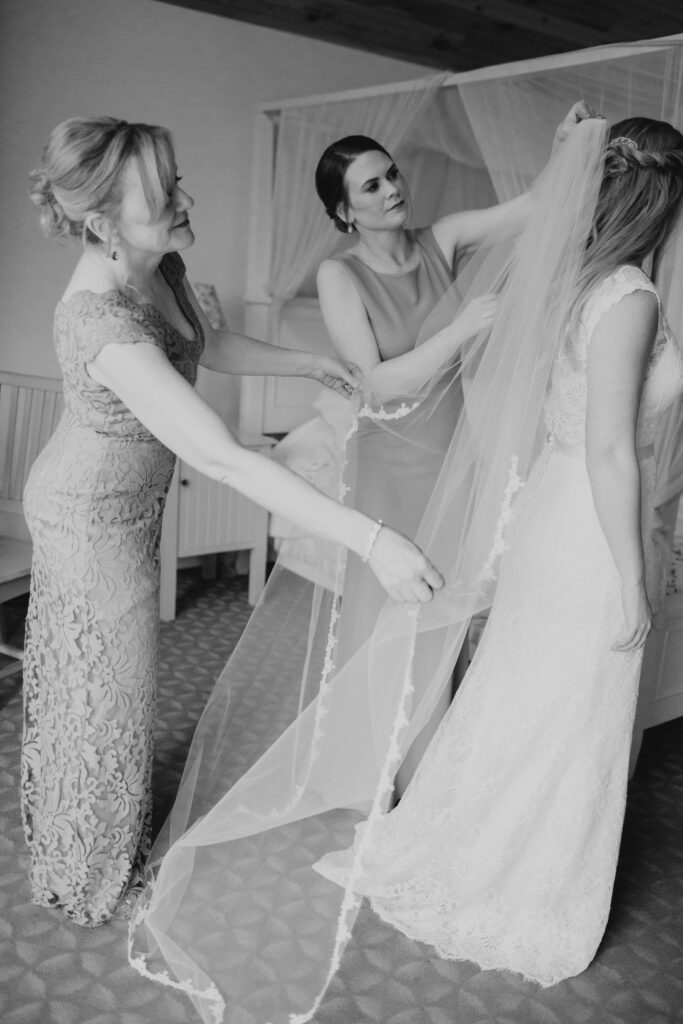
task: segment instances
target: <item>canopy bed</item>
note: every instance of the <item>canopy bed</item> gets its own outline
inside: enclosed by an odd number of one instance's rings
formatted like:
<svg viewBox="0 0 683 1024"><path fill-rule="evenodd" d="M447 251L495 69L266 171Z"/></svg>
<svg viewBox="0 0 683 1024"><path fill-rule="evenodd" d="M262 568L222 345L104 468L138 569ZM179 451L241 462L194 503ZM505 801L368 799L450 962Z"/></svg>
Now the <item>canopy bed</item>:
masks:
<svg viewBox="0 0 683 1024"><path fill-rule="evenodd" d="M317 199L313 184L315 165L326 144L348 133L374 135L397 158L414 200L413 224L430 223L447 211L483 206L519 193L531 182L546 160L554 128L572 101L582 97L611 121L636 113L683 123L683 34L664 39L613 45L458 74L442 74L394 85L267 103L256 112L245 324L246 332L273 342L325 350L329 345L315 295L314 273L321 260L349 242L335 231ZM322 395L318 385L301 380L246 378L241 391L240 427L248 432L286 437L273 454L325 489L336 449L339 417L335 397ZM683 629L681 579L672 571L669 575L668 592L648 645L637 731L683 713ZM668 544L672 545L683 478L682 408L675 408L658 443L662 475L660 498ZM273 518L270 528L287 566L319 582L329 577L331 560L325 547L314 538L297 536L290 525ZM676 335L683 339L683 231L658 270L657 281ZM674 543L680 552L682 540L678 532Z"/></svg>

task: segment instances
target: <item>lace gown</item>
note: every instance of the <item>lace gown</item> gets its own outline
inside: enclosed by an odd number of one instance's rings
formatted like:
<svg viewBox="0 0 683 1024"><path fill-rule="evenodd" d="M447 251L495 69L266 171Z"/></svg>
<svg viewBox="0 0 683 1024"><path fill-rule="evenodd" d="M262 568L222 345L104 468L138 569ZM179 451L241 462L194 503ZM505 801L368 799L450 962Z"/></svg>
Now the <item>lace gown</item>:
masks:
<svg viewBox="0 0 683 1024"><path fill-rule="evenodd" d="M595 510L585 463L586 363L591 334L602 314L627 293L655 288L640 270L624 265L602 284L586 305L567 357L556 360L545 407L549 439L518 499L510 527L494 607L470 668L399 806L375 825L356 890L368 896L376 912L407 935L435 946L443 957L476 961L483 968L511 969L546 986L583 971L594 957L608 918L624 812L630 743L642 654L612 652L610 647L621 627L620 582ZM657 552L652 541L654 472L653 443L658 417L683 388L683 359L662 314L642 396L636 435L641 473L643 538L650 579ZM350 850L318 861L318 870L341 885L349 875Z"/></svg>
<svg viewBox="0 0 683 1024"><path fill-rule="evenodd" d="M152 729L157 661L158 597L158 546L162 514L176 457L144 428L113 392L93 381L85 367L105 344L146 342L162 348L175 368L192 384L203 345L202 331L182 287L183 261L175 254L163 258L161 268L196 336L189 342L151 306L135 304L119 292L79 292L58 305L55 316L55 342L64 380L65 411L56 431L33 466L25 489L24 506L34 549L24 668L25 724L22 758L22 812L32 863L30 875L33 902L43 906L60 906L75 923L92 926L106 921L137 876L150 844Z"/></svg>

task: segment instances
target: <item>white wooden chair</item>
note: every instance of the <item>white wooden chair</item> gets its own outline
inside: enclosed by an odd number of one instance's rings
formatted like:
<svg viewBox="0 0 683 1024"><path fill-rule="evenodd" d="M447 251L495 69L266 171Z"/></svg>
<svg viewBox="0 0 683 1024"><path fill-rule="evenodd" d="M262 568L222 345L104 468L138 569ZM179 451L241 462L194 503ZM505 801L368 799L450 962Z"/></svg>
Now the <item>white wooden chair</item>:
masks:
<svg viewBox="0 0 683 1024"><path fill-rule="evenodd" d="M63 409L62 385L60 380L0 372L0 653L11 657L14 661L0 670L0 678L20 670L23 651L7 645L4 628L3 603L29 591L32 549L22 507L22 494L30 468L54 430Z"/></svg>
<svg viewBox="0 0 683 1024"><path fill-rule="evenodd" d="M164 515L160 551L160 616L163 621L174 620L176 611L177 572L180 564L191 562L200 556L208 579L215 575L215 554L221 552L244 551L249 553L248 586L248 602L255 606L265 584L268 537L268 512L235 490L205 476L182 461L178 460L168 496ZM265 455L273 445L272 438L239 434L240 443Z"/></svg>

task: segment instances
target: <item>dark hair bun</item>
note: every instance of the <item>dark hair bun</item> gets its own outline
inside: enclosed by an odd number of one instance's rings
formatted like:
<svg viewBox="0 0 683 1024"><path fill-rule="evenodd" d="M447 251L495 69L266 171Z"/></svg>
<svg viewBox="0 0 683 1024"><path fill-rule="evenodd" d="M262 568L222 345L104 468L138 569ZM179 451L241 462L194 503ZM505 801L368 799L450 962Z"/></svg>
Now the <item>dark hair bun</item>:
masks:
<svg viewBox="0 0 683 1024"><path fill-rule="evenodd" d="M383 153L390 158L385 148L372 138L360 135L354 135L340 139L328 146L320 158L315 174L316 191L324 206L327 214L333 221L338 231L347 233L349 224L338 216L338 207L346 205L347 199L345 184L345 173L350 164L359 156L367 152L376 151Z"/></svg>

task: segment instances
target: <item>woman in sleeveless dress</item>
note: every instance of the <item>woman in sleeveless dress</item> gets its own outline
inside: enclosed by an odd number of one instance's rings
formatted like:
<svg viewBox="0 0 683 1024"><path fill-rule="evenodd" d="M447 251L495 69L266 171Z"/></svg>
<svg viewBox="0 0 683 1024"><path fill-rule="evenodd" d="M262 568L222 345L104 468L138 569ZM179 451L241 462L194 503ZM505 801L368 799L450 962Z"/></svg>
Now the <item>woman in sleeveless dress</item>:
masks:
<svg viewBox="0 0 683 1024"><path fill-rule="evenodd" d="M630 745L643 647L649 628L657 574L654 542L654 437L660 416L683 390L683 355L666 322L656 290L641 266L664 245L683 196L683 136L669 124L633 117L612 127L590 237L544 403L547 442L512 510L492 612L472 664L398 808L359 829L354 849L325 856L316 867L323 875L368 897L377 914L407 935L434 946L443 957L476 961L483 969L509 969L547 986L583 971L595 955L607 923L624 813Z"/></svg>
<svg viewBox="0 0 683 1024"><path fill-rule="evenodd" d="M411 400L410 381L431 365L436 370L465 340L476 335L492 321L496 306L493 296L481 296L462 309L449 328L415 348L423 325L455 278L461 257L496 238L515 235L524 223L529 200L527 194L489 209L461 212L444 217L430 227L408 230L411 208L409 189L392 158L377 141L363 136L349 136L328 146L315 171L317 192L337 230L354 234L355 245L322 263L317 278L319 301L326 326L338 356L359 367L369 392L389 410ZM435 388L429 403L419 405L420 426L409 416L388 426L383 418L361 417L352 447L354 506L412 536L419 525L462 410L461 388ZM338 629L338 664L355 654L371 634L385 598L361 562L352 556L347 562L341 617ZM452 695L444 692L432 719L405 758L396 780L396 794L401 795ZM567 124L589 115L587 106L576 103L557 132L560 140ZM456 686L469 662L466 647L453 673Z"/></svg>
<svg viewBox="0 0 683 1024"><path fill-rule="evenodd" d="M33 178L33 197L48 235L82 238L83 253L55 313L54 337L64 380L65 411L57 430L34 464L25 490L25 511L33 540L34 554L25 657L25 727L22 757L22 809L31 862L32 902L59 908L77 924L93 927L128 909L123 897L135 885L150 842L152 732L157 656L159 528L177 454L201 471L317 532L351 547L368 560L382 585L399 600L427 600L442 581L427 561L407 539L334 502L270 460L242 448L219 418L193 390L198 364L226 373L306 374L345 392L354 380L337 360L272 347L230 331L212 331L188 286L180 253L195 240L188 217L194 201L180 185L171 139L166 129L103 117L67 120L53 131Z"/></svg>

